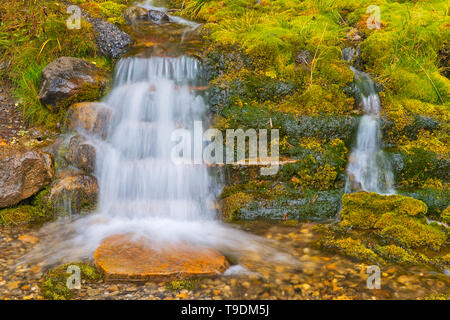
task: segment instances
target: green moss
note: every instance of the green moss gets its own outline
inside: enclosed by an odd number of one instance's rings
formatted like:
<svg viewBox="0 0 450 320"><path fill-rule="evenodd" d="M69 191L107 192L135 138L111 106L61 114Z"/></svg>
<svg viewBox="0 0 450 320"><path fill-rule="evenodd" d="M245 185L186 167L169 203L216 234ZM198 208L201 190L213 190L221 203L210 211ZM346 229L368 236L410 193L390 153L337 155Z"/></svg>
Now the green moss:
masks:
<svg viewBox="0 0 450 320"><path fill-rule="evenodd" d="M325 248L336 250L340 253L355 259L362 261L369 261L377 263L382 263L382 260L376 255L374 251L366 247L362 241L348 237L347 238L335 239L326 239L321 241L320 245Z"/></svg>
<svg viewBox="0 0 450 320"><path fill-rule="evenodd" d="M427 214L427 207L423 202L406 196L396 195L385 196L374 193L358 192L359 193L345 194L342 199L342 209L340 213L342 220L342 225L351 227L364 228L374 228L376 223L382 215L388 212L391 212L402 215L418 216Z"/></svg>
<svg viewBox="0 0 450 320"><path fill-rule="evenodd" d="M228 220L233 220L238 219L239 215L239 210L245 206L253 198L247 194L242 192L238 192L229 196L225 198L221 201L221 211L223 219Z"/></svg>
<svg viewBox="0 0 450 320"><path fill-rule="evenodd" d="M184 289L187 290L191 291L195 290L198 286L199 285L198 283L199 281L195 279L183 279L179 280L175 280L165 283L165 287L169 290L174 291L179 291Z"/></svg>
<svg viewBox="0 0 450 320"><path fill-rule="evenodd" d="M442 212L441 216L441 220L446 223L449 224L450 224L450 206L448 207Z"/></svg>
<svg viewBox="0 0 450 320"><path fill-rule="evenodd" d="M80 268L81 281L96 282L101 280L103 276L96 268L90 265L82 263L69 263L48 271L41 280L39 284L41 294L45 299L54 300L68 300L72 298L75 289L69 289L67 285L67 279L74 273L67 273L68 267L73 265Z"/></svg>
<svg viewBox="0 0 450 320"><path fill-rule="evenodd" d="M63 111L62 114L65 114L65 112L69 107L78 102L93 101L97 100L102 97L104 88L103 80L99 79L96 83L91 83L85 82L81 87L76 94L58 104L58 110Z"/></svg>
<svg viewBox="0 0 450 320"><path fill-rule="evenodd" d="M54 212L47 204L46 200L48 196L49 190L48 188L45 188L30 199L25 200L17 205L13 207L8 208L0 209L0 225L8 226L17 225L23 225L42 222L46 221L50 219L54 216Z"/></svg>
<svg viewBox="0 0 450 320"><path fill-rule="evenodd" d="M388 245L386 246L376 246L375 250L377 253L379 255L384 259L388 261L399 263L408 263L415 264L419 263L417 259L413 255L409 253L404 249L398 246L394 245Z"/></svg>
<svg viewBox="0 0 450 320"><path fill-rule="evenodd" d="M438 251L446 241L446 234L441 228L430 225L420 221L417 219L402 215L391 213L386 213L380 217L374 226L382 236L389 237L397 241L406 247L410 248L429 247Z"/></svg>
<svg viewBox="0 0 450 320"><path fill-rule="evenodd" d="M445 232L438 227L427 224L423 217L427 211L427 207L422 201L399 195L385 196L373 193L360 192L358 193L344 195L342 201L342 209L340 213L342 220L341 225L355 228L372 229L378 234L382 236L391 238L396 241L409 248L428 247L437 250L446 242L446 237Z"/></svg>

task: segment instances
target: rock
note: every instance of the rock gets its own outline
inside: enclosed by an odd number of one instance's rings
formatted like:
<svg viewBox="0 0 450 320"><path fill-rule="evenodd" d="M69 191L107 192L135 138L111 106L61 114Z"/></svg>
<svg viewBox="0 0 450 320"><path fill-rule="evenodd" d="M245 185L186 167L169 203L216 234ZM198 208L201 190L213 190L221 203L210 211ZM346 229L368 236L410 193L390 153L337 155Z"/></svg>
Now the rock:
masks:
<svg viewBox="0 0 450 320"><path fill-rule="evenodd" d="M42 72L38 96L41 102L45 105L51 106L52 111L57 112L62 104L70 105L70 102L77 102L74 100L83 98L87 99L89 97L97 98L106 83L106 79L95 65L81 59L70 57L61 57L49 64Z"/></svg>
<svg viewBox="0 0 450 320"><path fill-rule="evenodd" d="M165 13L161 11L157 10L149 10L148 15L148 19L153 22L159 24L168 23L170 20L169 16Z"/></svg>
<svg viewBox="0 0 450 320"><path fill-rule="evenodd" d="M346 39L353 42L357 42L361 41L362 37L360 31L356 28L351 28L349 32L346 35Z"/></svg>
<svg viewBox="0 0 450 320"><path fill-rule="evenodd" d="M194 246L183 243L162 246L155 249L152 248L152 243L143 239L135 241L131 241L131 236L127 235L115 235L104 239L95 252L94 257L95 262L100 269L103 270L107 280L138 280L140 281L184 277L213 276L224 271L229 265L226 258L217 251L213 249Z"/></svg>
<svg viewBox="0 0 450 320"><path fill-rule="evenodd" d="M69 147L66 156L67 161L74 166L82 170L87 173L91 173L95 170L96 151L95 147L91 144L88 143L86 138L79 134L77 134L70 139Z"/></svg>
<svg viewBox="0 0 450 320"><path fill-rule="evenodd" d="M142 7L136 6L130 6L123 12L123 16L125 20L128 24L133 24L136 20L145 19L147 18L149 14L149 10L146 9Z"/></svg>
<svg viewBox="0 0 450 320"><path fill-rule="evenodd" d="M69 113L69 129L75 129L80 130L88 134L100 135L101 137L105 138L107 134L107 130L112 114L112 110L106 105L102 103L92 102L84 102L75 104L70 108Z"/></svg>
<svg viewBox="0 0 450 320"><path fill-rule="evenodd" d="M95 177L88 175L77 174L73 175L68 175L58 180L55 185L51 188L48 200L51 206L58 209L58 211L68 214L90 211L95 207L99 189L97 181Z"/></svg>
<svg viewBox="0 0 450 320"><path fill-rule="evenodd" d="M8 147L2 146L0 149L0 208L11 206L35 194L51 182L55 174L55 170L51 156L48 154L38 150L32 150L19 147Z"/></svg>
<svg viewBox="0 0 450 320"><path fill-rule="evenodd" d="M126 47L132 43L131 37L126 33L121 30L116 26L108 22L97 19L93 22L94 29L99 33L96 39L97 46L101 53L105 55L115 59L119 58L121 54L125 51Z"/></svg>

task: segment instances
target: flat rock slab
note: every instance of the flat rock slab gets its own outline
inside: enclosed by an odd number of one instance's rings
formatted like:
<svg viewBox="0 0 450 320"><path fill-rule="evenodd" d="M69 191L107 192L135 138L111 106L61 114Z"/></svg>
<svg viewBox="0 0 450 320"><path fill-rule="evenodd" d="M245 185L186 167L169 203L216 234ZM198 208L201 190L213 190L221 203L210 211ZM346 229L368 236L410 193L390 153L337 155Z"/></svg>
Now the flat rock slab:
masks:
<svg viewBox="0 0 450 320"><path fill-rule="evenodd" d="M184 244L157 245L146 239L132 240L130 235L116 235L105 238L94 254L94 259L96 264L105 274L106 280L124 280L139 281L173 279L178 278L190 277L213 276L226 270L229 264L226 258L216 250L209 248L200 247Z"/></svg>

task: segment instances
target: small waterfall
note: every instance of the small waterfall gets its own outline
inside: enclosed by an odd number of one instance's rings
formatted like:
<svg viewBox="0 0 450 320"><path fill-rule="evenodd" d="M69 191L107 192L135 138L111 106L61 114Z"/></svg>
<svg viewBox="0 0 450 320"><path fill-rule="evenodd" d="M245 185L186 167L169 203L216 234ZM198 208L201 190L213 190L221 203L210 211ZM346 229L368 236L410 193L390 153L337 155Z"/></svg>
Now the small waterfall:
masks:
<svg viewBox="0 0 450 320"><path fill-rule="evenodd" d="M380 114L381 104L373 82L367 74L352 67L351 68L355 76L354 84L360 101L361 101L365 114L361 117L357 133L356 146L351 153L347 170L347 178L345 190L346 193L362 190L384 194L390 194L395 193L393 185L394 180L389 161L381 148Z"/></svg>
<svg viewBox="0 0 450 320"><path fill-rule="evenodd" d="M117 220L132 221L142 218L149 219L158 217L166 219L189 220L214 218L214 213L209 209L214 198L206 166L196 165L178 166L171 158L171 134L176 128L193 129L194 120L201 120L206 108L201 96L189 91L188 85L202 85L202 70L198 61L193 58L183 56L177 57L126 58L119 62L115 76L115 87L105 101L113 110L114 116L109 129L110 135L106 141L100 145L97 161L100 192L99 210L104 214Z"/></svg>

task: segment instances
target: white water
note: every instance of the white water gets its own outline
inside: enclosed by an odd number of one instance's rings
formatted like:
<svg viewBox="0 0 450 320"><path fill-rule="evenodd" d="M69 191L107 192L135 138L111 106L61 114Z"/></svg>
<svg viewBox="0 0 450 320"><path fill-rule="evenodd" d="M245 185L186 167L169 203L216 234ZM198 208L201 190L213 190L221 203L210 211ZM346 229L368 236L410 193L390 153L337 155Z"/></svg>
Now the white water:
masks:
<svg viewBox="0 0 450 320"><path fill-rule="evenodd" d="M24 258L29 262L39 260L48 264L90 258L103 239L111 235L126 233L149 239L154 247L164 246L168 243L187 243L215 248L232 257L257 253L267 259L286 262L291 262L289 257L271 248L269 241L227 226L215 220L216 210L214 204L217 187L208 174L206 166L198 165L175 164L171 159L171 149L176 143L171 140L171 133L177 126L192 130L194 120L203 120L207 107L202 97L188 88L204 84L201 65L196 59L184 56L174 57L126 58L117 63L114 81L114 87L103 103L111 108L113 115L104 140L101 135L88 137L97 149L96 175L99 182L99 202L97 212L75 220L61 219L42 228L41 233L42 238L41 245Z"/></svg>
<svg viewBox="0 0 450 320"><path fill-rule="evenodd" d="M381 106L380 100L373 83L368 74L362 72L358 70L351 68L355 75L355 82L365 113L360 120L358 128L356 146L351 153L347 170L346 192L358 191L362 190L384 194L390 194L395 193L393 185L393 176L389 162L381 148L380 114Z"/></svg>

